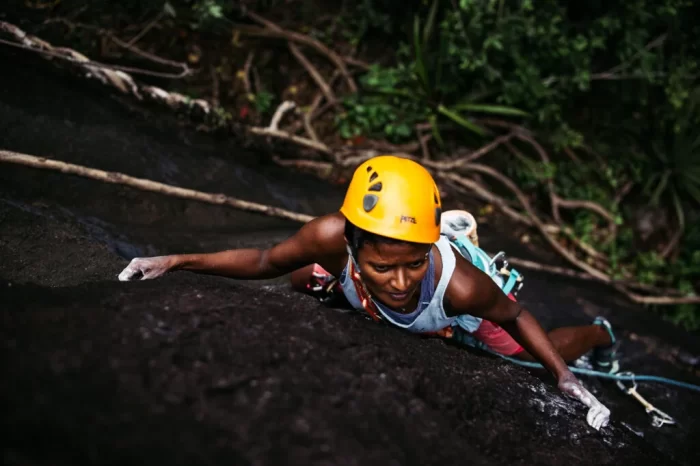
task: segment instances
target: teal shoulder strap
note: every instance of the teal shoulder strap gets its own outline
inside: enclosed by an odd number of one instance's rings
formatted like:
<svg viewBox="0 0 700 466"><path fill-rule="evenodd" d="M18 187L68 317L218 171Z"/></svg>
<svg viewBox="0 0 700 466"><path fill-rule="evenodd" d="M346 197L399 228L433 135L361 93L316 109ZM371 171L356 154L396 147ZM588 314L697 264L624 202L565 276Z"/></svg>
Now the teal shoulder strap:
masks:
<svg viewBox="0 0 700 466"><path fill-rule="evenodd" d="M496 275L500 275L501 280L496 283L502 283L501 288L503 292L507 295L511 293L516 294L522 287L524 277L516 270L509 266L508 262L504 258L505 254L501 251L492 258L482 249L476 246L464 235L460 236L449 238L451 242L457 249L464 258L467 253L474 265L493 279ZM502 265L500 268L495 264L502 258Z"/></svg>

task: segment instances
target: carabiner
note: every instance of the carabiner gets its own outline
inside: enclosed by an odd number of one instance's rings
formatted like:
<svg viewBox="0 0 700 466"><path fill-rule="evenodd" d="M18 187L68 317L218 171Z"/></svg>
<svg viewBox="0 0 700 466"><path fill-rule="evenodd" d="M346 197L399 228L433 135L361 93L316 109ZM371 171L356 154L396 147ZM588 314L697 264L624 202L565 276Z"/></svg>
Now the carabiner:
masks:
<svg viewBox="0 0 700 466"><path fill-rule="evenodd" d="M644 406L646 413L651 414L652 418L652 426L658 428L666 424L673 425L677 422L670 416L657 408L650 403L637 392L637 384L634 378L634 373L630 372L622 372L618 375L629 375L632 379L632 387L627 388L620 379L616 381L619 388L624 392L632 396L640 402Z"/></svg>

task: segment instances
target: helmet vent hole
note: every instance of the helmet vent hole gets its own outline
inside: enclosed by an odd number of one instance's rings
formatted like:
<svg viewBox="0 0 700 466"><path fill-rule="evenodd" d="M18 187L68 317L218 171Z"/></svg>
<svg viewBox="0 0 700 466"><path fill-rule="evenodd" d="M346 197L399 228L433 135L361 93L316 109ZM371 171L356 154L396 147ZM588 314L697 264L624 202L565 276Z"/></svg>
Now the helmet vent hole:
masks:
<svg viewBox="0 0 700 466"><path fill-rule="evenodd" d="M436 209L435 207L435 225L438 226L440 225L441 219L441 212L442 214L441 208L437 207Z"/></svg>
<svg viewBox="0 0 700 466"><path fill-rule="evenodd" d="M369 187L369 191L373 191L380 192L382 189L382 184L383 183L379 182Z"/></svg>
<svg viewBox="0 0 700 466"><path fill-rule="evenodd" d="M376 205L379 199L377 195L371 194L366 194L363 199L363 208L366 212L370 212Z"/></svg>
<svg viewBox="0 0 700 466"><path fill-rule="evenodd" d="M438 200L438 198L437 193L434 193L434 201L437 205L439 203Z"/></svg>
<svg viewBox="0 0 700 466"><path fill-rule="evenodd" d="M378 176L379 175L375 172L373 173L372 173L369 179L369 182L371 182L375 180Z"/></svg>
<svg viewBox="0 0 700 466"><path fill-rule="evenodd" d="M368 173L372 171L372 167L370 166L368 166L366 170L367 172Z"/></svg>

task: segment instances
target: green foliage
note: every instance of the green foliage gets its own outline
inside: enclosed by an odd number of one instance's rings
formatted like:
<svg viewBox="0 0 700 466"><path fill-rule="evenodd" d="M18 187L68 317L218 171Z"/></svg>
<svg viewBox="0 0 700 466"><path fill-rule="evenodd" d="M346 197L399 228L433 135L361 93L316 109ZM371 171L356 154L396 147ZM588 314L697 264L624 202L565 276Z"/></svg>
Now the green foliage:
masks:
<svg viewBox="0 0 700 466"><path fill-rule="evenodd" d="M439 2L433 1L425 22L417 14L413 19L411 46L403 48L404 61L400 62L394 67L385 68L373 67L362 82L367 96L358 98L354 97L345 102L349 111L340 122L341 134L355 135L363 132L374 137L380 133L391 139L406 139L413 135L412 127L418 122L428 122L437 142L442 144L442 128L446 126L484 136L484 130L464 113L522 117L528 114L513 107L480 103L477 95L464 93L451 79L455 77L448 68L448 35L435 32ZM387 118L395 118L395 124L388 124Z"/></svg>
<svg viewBox="0 0 700 466"><path fill-rule="evenodd" d="M698 105L700 97L700 88L690 92L676 120L660 121L658 132L639 161L643 168L642 172L645 176L644 191L649 196L652 204L657 205L663 200L673 205L681 228L685 226L686 210L688 206L700 207L700 135L697 130L700 117Z"/></svg>
<svg viewBox="0 0 700 466"><path fill-rule="evenodd" d="M253 102L256 110L258 114L264 114L270 111L275 100L277 96L267 91L263 90L255 94Z"/></svg>
<svg viewBox="0 0 700 466"><path fill-rule="evenodd" d="M375 66L360 80L363 91L345 101L347 112L337 120L342 136L385 137L395 142L415 140L415 124L430 122L436 142L465 137L470 145L482 135L478 117L516 118L527 123L556 154L563 148L589 147L598 156L581 156L576 163L565 157L553 157L550 164L541 163L534 153L530 159L510 159L504 170L525 190L547 202L545 181L552 179L561 197L594 201L614 213L619 230L614 242L604 242L606 222L590 211L565 212L577 238L606 253L612 259L608 272L617 277L632 273L642 282L669 285L688 292L700 283L700 272L685 251L700 249L700 236L691 236L688 216L700 206L700 139L696 129L700 120L698 77L700 73L700 25L693 20L697 13L691 0L637 0L629 2L603 2L467 0L393 3L416 14L410 20L403 15L394 20L393 29L402 33L392 65ZM636 203L650 203L668 210L673 221L685 228L682 252L674 261L662 260L654 250L636 251L634 225L612 201L627 182L633 182ZM698 327L698 306L671 307L670 315L687 325ZM387 2L370 2L377 16L387 12Z"/></svg>
<svg viewBox="0 0 700 466"><path fill-rule="evenodd" d="M368 90L367 94L352 95L345 100L346 112L338 116L337 122L341 137L350 138L361 135L384 137L393 142L399 142L408 139L413 133L413 128L416 123L423 121L427 118L426 110L414 100L409 98L401 89L407 85L406 74L397 69L389 69L372 66L369 72L360 78L360 84Z"/></svg>

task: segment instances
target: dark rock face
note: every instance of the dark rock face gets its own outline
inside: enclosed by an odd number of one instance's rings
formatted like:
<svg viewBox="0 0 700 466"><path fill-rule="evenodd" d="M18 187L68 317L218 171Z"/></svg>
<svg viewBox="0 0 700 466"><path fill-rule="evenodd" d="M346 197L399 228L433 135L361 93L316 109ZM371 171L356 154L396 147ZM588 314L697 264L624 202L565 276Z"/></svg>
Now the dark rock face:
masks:
<svg viewBox="0 0 700 466"><path fill-rule="evenodd" d="M0 168L0 343L2 351L3 458L6 464L473 464L697 464L700 454L697 438L700 404L695 393L658 385L639 386L646 397L676 417L680 425L654 430L640 405L607 382L585 379L586 385L614 412L611 426L598 433L585 424L585 408L559 395L550 378L484 355L375 324L356 314L325 308L310 298L291 293L283 279L250 284L179 272L155 281L120 283L115 278L132 256L264 246L287 236L297 225L227 209L178 200L58 174L5 165ZM126 173L212 192L221 192L313 214L329 212L338 206L343 192L310 179L271 169L226 141L216 141L182 128L135 114L39 67L11 56L14 72L0 74L0 147ZM633 371L671 376L698 383L693 370L671 358L674 349L697 355L698 342L641 310L631 310L606 300L605 294L594 286L529 274L523 300L546 326L588 323L599 312L621 325L621 333L641 336L625 346L626 362ZM497 242L495 231L486 241Z"/></svg>

